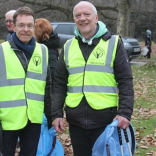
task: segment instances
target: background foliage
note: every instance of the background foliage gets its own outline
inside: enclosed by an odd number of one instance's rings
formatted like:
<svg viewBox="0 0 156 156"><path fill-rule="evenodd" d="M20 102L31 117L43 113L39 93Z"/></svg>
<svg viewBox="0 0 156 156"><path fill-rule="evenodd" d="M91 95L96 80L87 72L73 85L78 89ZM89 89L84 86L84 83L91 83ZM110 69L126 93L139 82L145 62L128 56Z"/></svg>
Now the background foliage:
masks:
<svg viewBox="0 0 156 156"><path fill-rule="evenodd" d="M100 20L103 21L112 32L125 36L129 36L134 37L141 40L144 40L145 33L148 28L152 31L152 36L154 41L156 41L156 11L155 9L156 5L156 1L154 0L87 0L93 3L96 7L98 11L99 17ZM73 9L73 7L81 0L1 0L0 3L0 19L1 23L0 30L0 39L4 39L7 33L7 30L4 24L4 20L5 20L4 16L6 12L12 9L16 9L21 6L27 6L31 7L34 11L36 16L36 18L42 17L47 19L52 22L53 21L73 21L72 13Z"/></svg>

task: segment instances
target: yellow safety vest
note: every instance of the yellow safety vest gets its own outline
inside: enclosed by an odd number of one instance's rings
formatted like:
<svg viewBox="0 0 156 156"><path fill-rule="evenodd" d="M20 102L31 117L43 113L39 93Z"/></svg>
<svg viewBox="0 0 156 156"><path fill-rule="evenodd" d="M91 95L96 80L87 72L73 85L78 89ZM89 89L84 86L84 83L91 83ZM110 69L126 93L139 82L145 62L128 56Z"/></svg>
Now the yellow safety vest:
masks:
<svg viewBox="0 0 156 156"><path fill-rule="evenodd" d="M87 101L92 108L97 110L104 109L109 107L113 107L118 106L118 105L117 82L115 81L114 74L113 63L115 58L118 40L119 37L116 35L112 35L112 36L108 41L104 41L102 38L100 41L97 45L93 50L90 55L87 62L85 62L84 58L81 51L79 47L78 41L75 39L68 40L64 47L64 58L69 75L67 87L68 87L67 96L65 100L65 104L68 106L73 108L78 106L83 97L84 96L85 96Z"/></svg>
<svg viewBox="0 0 156 156"><path fill-rule="evenodd" d="M27 68L27 74L24 70L20 61L15 53L11 48L9 42L5 42L0 45L0 118L2 125L3 130L17 130L23 128L27 123L28 119L33 123L42 123L44 107L44 100L46 80L47 73L48 59L48 54L47 47L43 45L37 43Z"/></svg>

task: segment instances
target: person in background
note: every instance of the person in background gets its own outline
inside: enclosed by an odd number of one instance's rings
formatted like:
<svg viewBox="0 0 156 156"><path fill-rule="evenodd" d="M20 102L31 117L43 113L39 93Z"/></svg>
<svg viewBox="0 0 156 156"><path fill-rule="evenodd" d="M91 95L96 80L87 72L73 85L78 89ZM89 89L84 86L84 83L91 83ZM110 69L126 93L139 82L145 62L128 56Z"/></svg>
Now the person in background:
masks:
<svg viewBox="0 0 156 156"><path fill-rule="evenodd" d="M2 126L2 137L3 147L2 152L4 156L12 156L14 155L17 142L18 138L20 139L20 156L36 156L37 149L40 135L42 120L43 122L43 111L48 119L48 123L52 125L51 102L51 94L52 82L51 77L50 70L48 66L48 51L47 47L36 42L34 36L34 14L33 10L28 7L20 7L15 11L13 18L13 22L15 26L15 31L12 35L12 37L9 41L3 42L0 46L0 87L0 119Z"/></svg>
<svg viewBox="0 0 156 156"><path fill-rule="evenodd" d="M11 36L14 31L13 17L13 16L16 11L17 10L12 10L8 11L5 15L5 24L8 30L8 33L5 39L5 41L10 40Z"/></svg>
<svg viewBox="0 0 156 156"><path fill-rule="evenodd" d="M77 27L75 31L75 37L66 42L59 58L55 72L53 90L52 115L53 125L56 131L61 133L64 131L63 114L63 108L66 110L66 119L69 124L69 131L74 152L74 156L91 156L93 146L96 140L105 129L106 126L116 119L120 120L119 121L117 126L126 129L129 125L133 111L134 96L132 72L128 58L122 42L118 35L111 35L103 22L99 21L97 11L94 5L87 1L81 1L73 8L73 17ZM65 102L65 109L64 107Z"/></svg>
<svg viewBox="0 0 156 156"><path fill-rule="evenodd" d="M60 40L58 36L58 34L53 31L53 27L52 26L48 20L43 18L40 18L35 20L35 26L34 31L35 37L37 41L38 42L47 46L48 47L49 57L49 64L51 71L51 76L53 79L55 69L56 67L56 63L57 65L59 55L58 50L60 47Z"/></svg>
<svg viewBox="0 0 156 156"><path fill-rule="evenodd" d="M148 58L146 59L150 59L151 57L151 42L152 44L151 39L151 31L149 30L146 31L145 41L145 45L148 49L149 50L146 56L144 56Z"/></svg>

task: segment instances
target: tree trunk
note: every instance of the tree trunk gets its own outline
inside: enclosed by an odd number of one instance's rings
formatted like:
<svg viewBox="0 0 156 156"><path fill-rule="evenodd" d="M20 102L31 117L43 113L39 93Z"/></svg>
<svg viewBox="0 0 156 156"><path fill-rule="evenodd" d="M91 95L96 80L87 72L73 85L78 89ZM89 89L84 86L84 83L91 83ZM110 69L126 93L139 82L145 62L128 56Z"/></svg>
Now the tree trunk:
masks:
<svg viewBox="0 0 156 156"><path fill-rule="evenodd" d="M128 29L130 14L130 6L128 2L126 1L128 0L119 0L118 4L119 10L117 22L117 34L124 36L128 36L129 35L128 33Z"/></svg>

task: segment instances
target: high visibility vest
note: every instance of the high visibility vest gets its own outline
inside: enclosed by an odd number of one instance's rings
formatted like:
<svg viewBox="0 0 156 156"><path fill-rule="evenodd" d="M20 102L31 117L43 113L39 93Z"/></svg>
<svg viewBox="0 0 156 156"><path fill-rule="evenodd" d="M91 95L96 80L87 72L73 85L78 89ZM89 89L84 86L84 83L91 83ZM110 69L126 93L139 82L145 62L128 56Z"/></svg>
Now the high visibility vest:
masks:
<svg viewBox="0 0 156 156"><path fill-rule="evenodd" d="M67 96L65 100L65 104L70 107L73 108L79 105L79 104L82 99L84 95L85 96L88 103L92 108L97 110L104 109L109 107L113 107L118 106L117 81L116 83L114 75L113 63L115 58L118 40L119 37L116 35L112 35L112 36L108 41L104 41L102 38L100 41L97 45L93 50L90 55L87 62L85 62L84 58L81 51L79 47L78 41L75 39L68 40L64 47L64 60L69 74L67 88L68 86Z"/></svg>
<svg viewBox="0 0 156 156"><path fill-rule="evenodd" d="M5 42L0 45L0 118L2 125L3 130L17 130L23 128L27 123L28 119L33 123L42 123L43 118L44 104L44 98L46 81L48 61L48 52L46 46L37 43L27 68L26 74L24 70L20 61L15 53L11 48L9 42Z"/></svg>

